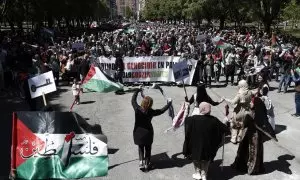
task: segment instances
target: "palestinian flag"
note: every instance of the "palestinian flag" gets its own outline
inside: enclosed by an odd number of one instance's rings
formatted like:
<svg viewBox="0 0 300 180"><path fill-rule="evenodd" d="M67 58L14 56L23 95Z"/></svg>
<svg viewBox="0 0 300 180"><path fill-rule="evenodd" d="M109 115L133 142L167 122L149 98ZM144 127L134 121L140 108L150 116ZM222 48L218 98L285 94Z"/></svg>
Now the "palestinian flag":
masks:
<svg viewBox="0 0 300 180"><path fill-rule="evenodd" d="M17 112L13 114L12 145L11 158L11 175L18 179L73 179L93 177L103 176L107 175L108 169L107 137L102 134L100 125L91 126L83 119L78 114L69 112L32 112Z"/></svg>
<svg viewBox="0 0 300 180"><path fill-rule="evenodd" d="M83 88L84 88L90 91L101 92L109 92L121 90L123 89L123 85L121 83L115 82L115 80L101 71L98 67L92 66L91 67L83 83Z"/></svg>
<svg viewBox="0 0 300 180"><path fill-rule="evenodd" d="M223 41L221 40L219 40L216 45L216 47L220 49L224 48L224 44L225 45Z"/></svg>
<svg viewBox="0 0 300 180"><path fill-rule="evenodd" d="M179 111L177 115L173 118L172 127L166 130L165 132L167 132L171 130L175 130L174 131L181 127L184 123L185 120L188 115L189 109L190 108L188 103L184 102Z"/></svg>

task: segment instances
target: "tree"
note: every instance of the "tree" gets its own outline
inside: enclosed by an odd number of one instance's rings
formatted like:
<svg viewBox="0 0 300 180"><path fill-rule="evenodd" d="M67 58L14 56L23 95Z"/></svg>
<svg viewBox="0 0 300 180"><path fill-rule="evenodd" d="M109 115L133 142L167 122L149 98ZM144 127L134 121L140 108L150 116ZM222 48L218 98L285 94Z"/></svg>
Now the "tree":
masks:
<svg viewBox="0 0 300 180"><path fill-rule="evenodd" d="M269 33L270 35L271 31L271 26L273 23L278 17L281 11L288 1L289 0L250 0L252 3L252 8L253 13L256 17L259 20L264 24L264 28L265 32Z"/></svg>
<svg viewBox="0 0 300 180"><path fill-rule="evenodd" d="M292 28L294 28L294 26L300 19L300 7L299 3L298 5L296 0L291 0L291 2L285 7L283 11L283 15L285 20L288 20L292 22Z"/></svg>
<svg viewBox="0 0 300 180"><path fill-rule="evenodd" d="M127 7L124 7L124 10L125 14L124 14L127 19L129 19L134 16L134 14L132 10L129 6L125 6Z"/></svg>
<svg viewBox="0 0 300 180"><path fill-rule="evenodd" d="M48 27L52 28L54 24L57 20L60 24L63 20L68 27L70 24L80 26L85 22L91 22L91 20L95 20L108 15L108 9L105 4L104 0L84 0L86 1L78 0L3 0L0 4L0 11L2 19L0 20L4 21L9 22L12 30L14 29L14 25L17 24L20 30L22 29L22 25L24 21L28 21L30 20L39 26L45 26L44 23L46 20Z"/></svg>

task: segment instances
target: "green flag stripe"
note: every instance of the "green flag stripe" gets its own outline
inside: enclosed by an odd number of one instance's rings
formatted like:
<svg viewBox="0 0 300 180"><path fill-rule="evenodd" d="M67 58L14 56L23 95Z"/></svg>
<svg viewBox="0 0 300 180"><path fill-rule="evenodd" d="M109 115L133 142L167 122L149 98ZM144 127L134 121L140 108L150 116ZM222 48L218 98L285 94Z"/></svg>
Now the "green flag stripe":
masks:
<svg viewBox="0 0 300 180"><path fill-rule="evenodd" d="M65 179L84 178L102 176L106 176L108 171L108 156L86 157L71 157L68 167L64 167L59 157L60 156L53 156L49 158L33 157L29 159L17 168L17 178L28 179L47 179L51 178L56 179Z"/></svg>
<svg viewBox="0 0 300 180"><path fill-rule="evenodd" d="M94 79L90 79L83 87L88 90L99 92L110 92L120 90L123 88L121 87L117 87L113 84L110 83L110 82L103 80Z"/></svg>

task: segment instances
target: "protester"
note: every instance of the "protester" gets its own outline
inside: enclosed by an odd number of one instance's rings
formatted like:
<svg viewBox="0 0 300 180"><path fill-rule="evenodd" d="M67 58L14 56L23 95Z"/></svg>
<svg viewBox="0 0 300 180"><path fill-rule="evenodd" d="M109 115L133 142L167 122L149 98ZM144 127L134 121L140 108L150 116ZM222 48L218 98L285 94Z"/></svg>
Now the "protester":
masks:
<svg viewBox="0 0 300 180"><path fill-rule="evenodd" d="M199 106L199 114L191 116L186 118L185 123L185 138L183 150L184 157L190 157L193 162L195 168L195 172L192 177L195 179L200 180L200 179L205 180L207 179L207 173L209 168L209 164L213 162L219 147L222 141L222 138L228 130L228 128L215 117L211 115L211 105L206 102L201 102Z"/></svg>
<svg viewBox="0 0 300 180"><path fill-rule="evenodd" d="M231 83L232 87L234 85L234 81L235 67L236 61L238 57L235 50L233 48L229 54L225 56L226 60L225 58L225 66L226 80L226 84L228 84L229 77L231 77Z"/></svg>
<svg viewBox="0 0 300 180"><path fill-rule="evenodd" d="M59 78L60 78L59 76L60 68L58 59L53 55L52 55L50 59L50 65L49 65L53 73L53 74L55 81L56 86L60 85L59 84Z"/></svg>
<svg viewBox="0 0 300 180"><path fill-rule="evenodd" d="M72 89L72 93L75 99L74 103L78 105L80 104L80 94L82 91L80 82L76 82L78 81L75 79L73 81Z"/></svg>
<svg viewBox="0 0 300 180"><path fill-rule="evenodd" d="M296 74L294 70L291 70L292 77L295 84L295 101L296 113L292 114L292 116L294 116L298 118L300 117L300 78L299 73L300 75L300 69L298 68L297 67L297 71Z"/></svg>
<svg viewBox="0 0 300 180"><path fill-rule="evenodd" d="M194 103L194 108L192 114L192 115L196 115L199 114L199 108L198 108L201 102L206 102L214 106L216 106L223 102L224 100L222 99L218 102L214 102L209 95L208 95L204 84L199 84L197 88L197 92L190 98L189 103L192 104Z"/></svg>
<svg viewBox="0 0 300 180"><path fill-rule="evenodd" d="M134 142L137 146L138 144L139 158L139 166L140 170L145 170L146 172L150 170L152 168L151 157L151 152L153 140L154 132L153 127L151 121L154 116L158 116L164 113L169 108L171 104L171 100L169 98L168 103L168 104L161 109L157 109L157 110L152 109L153 102L152 98L148 96L144 97L140 106L137 103L137 94L143 90L141 88L136 91L135 92L132 97L132 105L135 112L135 123L133 133Z"/></svg>
<svg viewBox="0 0 300 180"><path fill-rule="evenodd" d="M264 150L263 149L263 141L262 132L258 130L256 126L268 133L275 138L275 133L268 121L267 112L266 108L263 102L259 97L254 97L251 102L251 106L252 112L246 115L245 118L244 125L247 129L243 138L239 145L238 152L237 150L237 155L234 162L231 166L235 169L239 171L248 173L250 175L260 174L265 171L263 163Z"/></svg>
<svg viewBox="0 0 300 180"><path fill-rule="evenodd" d="M273 105L271 100L268 96L269 88L266 84L261 90L261 92L260 92L262 96L260 97L264 103L267 110L267 113L269 122L275 132L275 120L274 105Z"/></svg>
<svg viewBox="0 0 300 180"><path fill-rule="evenodd" d="M123 59L120 52L117 52L116 57L115 67L117 71L116 76L116 80L121 83L123 84L123 78L124 68L124 64Z"/></svg>
<svg viewBox="0 0 300 180"><path fill-rule="evenodd" d="M233 115L231 123L231 142L234 144L241 142L243 134L244 128L244 120L246 115L249 114L250 110L250 105L251 99L254 94L248 89L248 85L246 81L245 80L241 80L238 84L238 88L239 88L238 92L234 99L228 99L224 98L226 102L228 102L234 105Z"/></svg>

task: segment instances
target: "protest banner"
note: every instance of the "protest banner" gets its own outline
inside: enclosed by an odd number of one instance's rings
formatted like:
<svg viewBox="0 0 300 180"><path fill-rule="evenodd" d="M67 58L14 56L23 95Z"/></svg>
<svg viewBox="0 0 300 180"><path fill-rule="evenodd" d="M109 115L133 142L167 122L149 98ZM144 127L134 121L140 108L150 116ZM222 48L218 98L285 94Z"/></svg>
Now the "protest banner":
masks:
<svg viewBox="0 0 300 180"><path fill-rule="evenodd" d="M16 179L22 179L26 180L37 179L74 179L103 176L106 176L108 171L108 162L107 137L103 135L100 125L91 126L81 117L78 114L69 112L49 112L29 111L13 112L11 163L11 176Z"/></svg>
<svg viewBox="0 0 300 180"><path fill-rule="evenodd" d="M30 79L28 79L28 81L31 97L32 99L41 96L43 96L44 102L45 107L46 105L45 94L47 94L56 91L56 87L52 71L49 71L49 72L36 76Z"/></svg>
<svg viewBox="0 0 300 180"><path fill-rule="evenodd" d="M125 57L123 62L125 67L124 69L123 80L125 82L153 82L157 81L162 82L175 82L173 71L173 65L177 63L182 61L186 61L187 63L190 76L184 79L184 83L191 85L193 78L197 62L196 60L192 59L185 60L180 57L170 56L147 56L143 57ZM115 58L99 57L100 68L107 74L112 77L115 77L115 71L116 73L115 64Z"/></svg>

